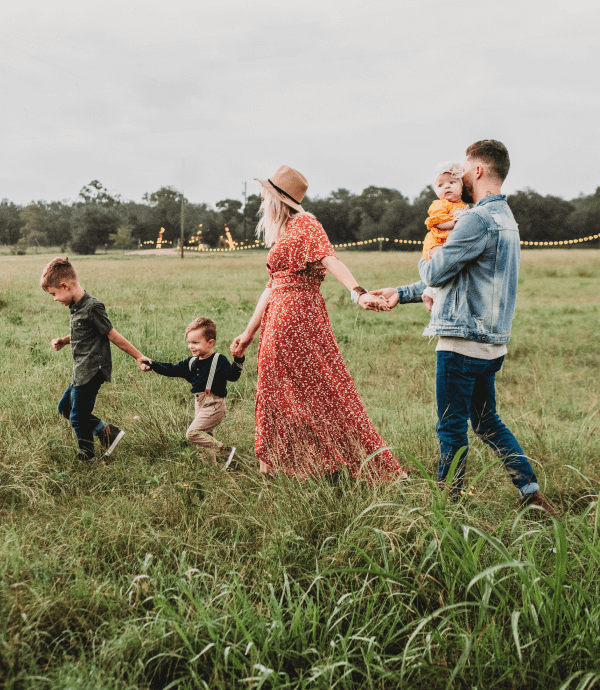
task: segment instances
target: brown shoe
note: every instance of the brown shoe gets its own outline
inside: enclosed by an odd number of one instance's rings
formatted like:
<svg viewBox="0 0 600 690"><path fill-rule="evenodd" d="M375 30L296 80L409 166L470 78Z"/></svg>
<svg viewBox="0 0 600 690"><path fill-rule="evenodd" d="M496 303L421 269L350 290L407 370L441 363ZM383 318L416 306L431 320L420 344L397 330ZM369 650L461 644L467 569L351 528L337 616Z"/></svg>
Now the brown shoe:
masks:
<svg viewBox="0 0 600 690"><path fill-rule="evenodd" d="M520 502L520 508L524 508L530 506L536 506L547 512L550 516L556 516L557 514L556 510L548 503L544 500L539 490L527 495L522 498Z"/></svg>

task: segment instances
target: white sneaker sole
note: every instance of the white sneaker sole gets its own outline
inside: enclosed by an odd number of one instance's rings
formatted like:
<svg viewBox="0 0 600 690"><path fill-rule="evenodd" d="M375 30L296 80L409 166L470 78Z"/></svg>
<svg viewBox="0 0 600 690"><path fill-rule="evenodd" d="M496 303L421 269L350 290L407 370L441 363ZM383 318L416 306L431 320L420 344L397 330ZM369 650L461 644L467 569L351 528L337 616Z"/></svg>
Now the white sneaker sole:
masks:
<svg viewBox="0 0 600 690"><path fill-rule="evenodd" d="M231 451L226 462L225 463L222 470L226 471L229 467L230 466L234 456L236 449L236 447L232 447Z"/></svg>
<svg viewBox="0 0 600 690"><path fill-rule="evenodd" d="M103 457L107 457L110 456L118 444L122 439L125 434L126 433L122 430L121 430L115 439L106 451Z"/></svg>

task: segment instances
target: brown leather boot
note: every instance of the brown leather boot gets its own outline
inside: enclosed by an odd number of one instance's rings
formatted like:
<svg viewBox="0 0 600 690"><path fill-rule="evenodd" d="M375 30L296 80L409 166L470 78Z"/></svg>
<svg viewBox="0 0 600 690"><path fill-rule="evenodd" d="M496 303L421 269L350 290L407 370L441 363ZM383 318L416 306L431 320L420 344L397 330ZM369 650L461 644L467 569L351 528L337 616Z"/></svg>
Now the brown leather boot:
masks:
<svg viewBox="0 0 600 690"><path fill-rule="evenodd" d="M520 502L520 509L529 506L536 506L547 512L550 516L556 516L557 514L556 510L548 503L544 499L538 490L534 492L523 497Z"/></svg>

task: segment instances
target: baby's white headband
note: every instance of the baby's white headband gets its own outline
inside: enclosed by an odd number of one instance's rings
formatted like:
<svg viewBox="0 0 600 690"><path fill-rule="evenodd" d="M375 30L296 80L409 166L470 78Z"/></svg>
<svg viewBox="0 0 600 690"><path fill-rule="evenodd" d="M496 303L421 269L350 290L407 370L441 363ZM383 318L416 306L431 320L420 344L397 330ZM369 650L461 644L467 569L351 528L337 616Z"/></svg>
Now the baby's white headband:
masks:
<svg viewBox="0 0 600 690"><path fill-rule="evenodd" d="M463 170L461 165L457 163L444 162L437 165L435 169L434 186L437 181L437 178L442 174L446 173L450 173L453 178L461 179L463 174Z"/></svg>

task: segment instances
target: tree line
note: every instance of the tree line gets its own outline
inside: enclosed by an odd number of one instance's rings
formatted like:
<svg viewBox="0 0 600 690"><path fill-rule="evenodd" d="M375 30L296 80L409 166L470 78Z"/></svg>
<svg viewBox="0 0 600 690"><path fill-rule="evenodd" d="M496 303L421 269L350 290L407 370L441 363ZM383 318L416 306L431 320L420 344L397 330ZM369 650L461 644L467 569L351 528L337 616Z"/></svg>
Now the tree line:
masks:
<svg viewBox="0 0 600 690"><path fill-rule="evenodd" d="M199 243L211 247L223 244L228 230L233 241L253 243L260 204L260 195L250 195L245 204L233 198L217 202L214 208L204 203L192 203L172 187L163 187L153 193L144 194L142 202L126 201L110 192L95 179L83 188L74 202L33 202L23 207L4 198L0 204L0 244L12 246L14 253L24 253L30 248L57 246L81 254L93 254L99 248L136 246L140 243L156 241L163 228L162 242L178 243L183 218L185 243ZM326 197L304 198L303 207L318 218L333 244L362 241L382 237L405 240L422 240L426 232L424 223L429 205L437 197L429 184L412 201L396 189L370 186L357 195L345 189L334 190ZM600 186L593 194L580 196L569 201L552 195L543 196L528 188L508 196L508 202L519 225L522 241L559 241L600 234ZM383 244L384 248L404 248L414 250L414 245ZM579 246L600 247L600 241L596 240Z"/></svg>

